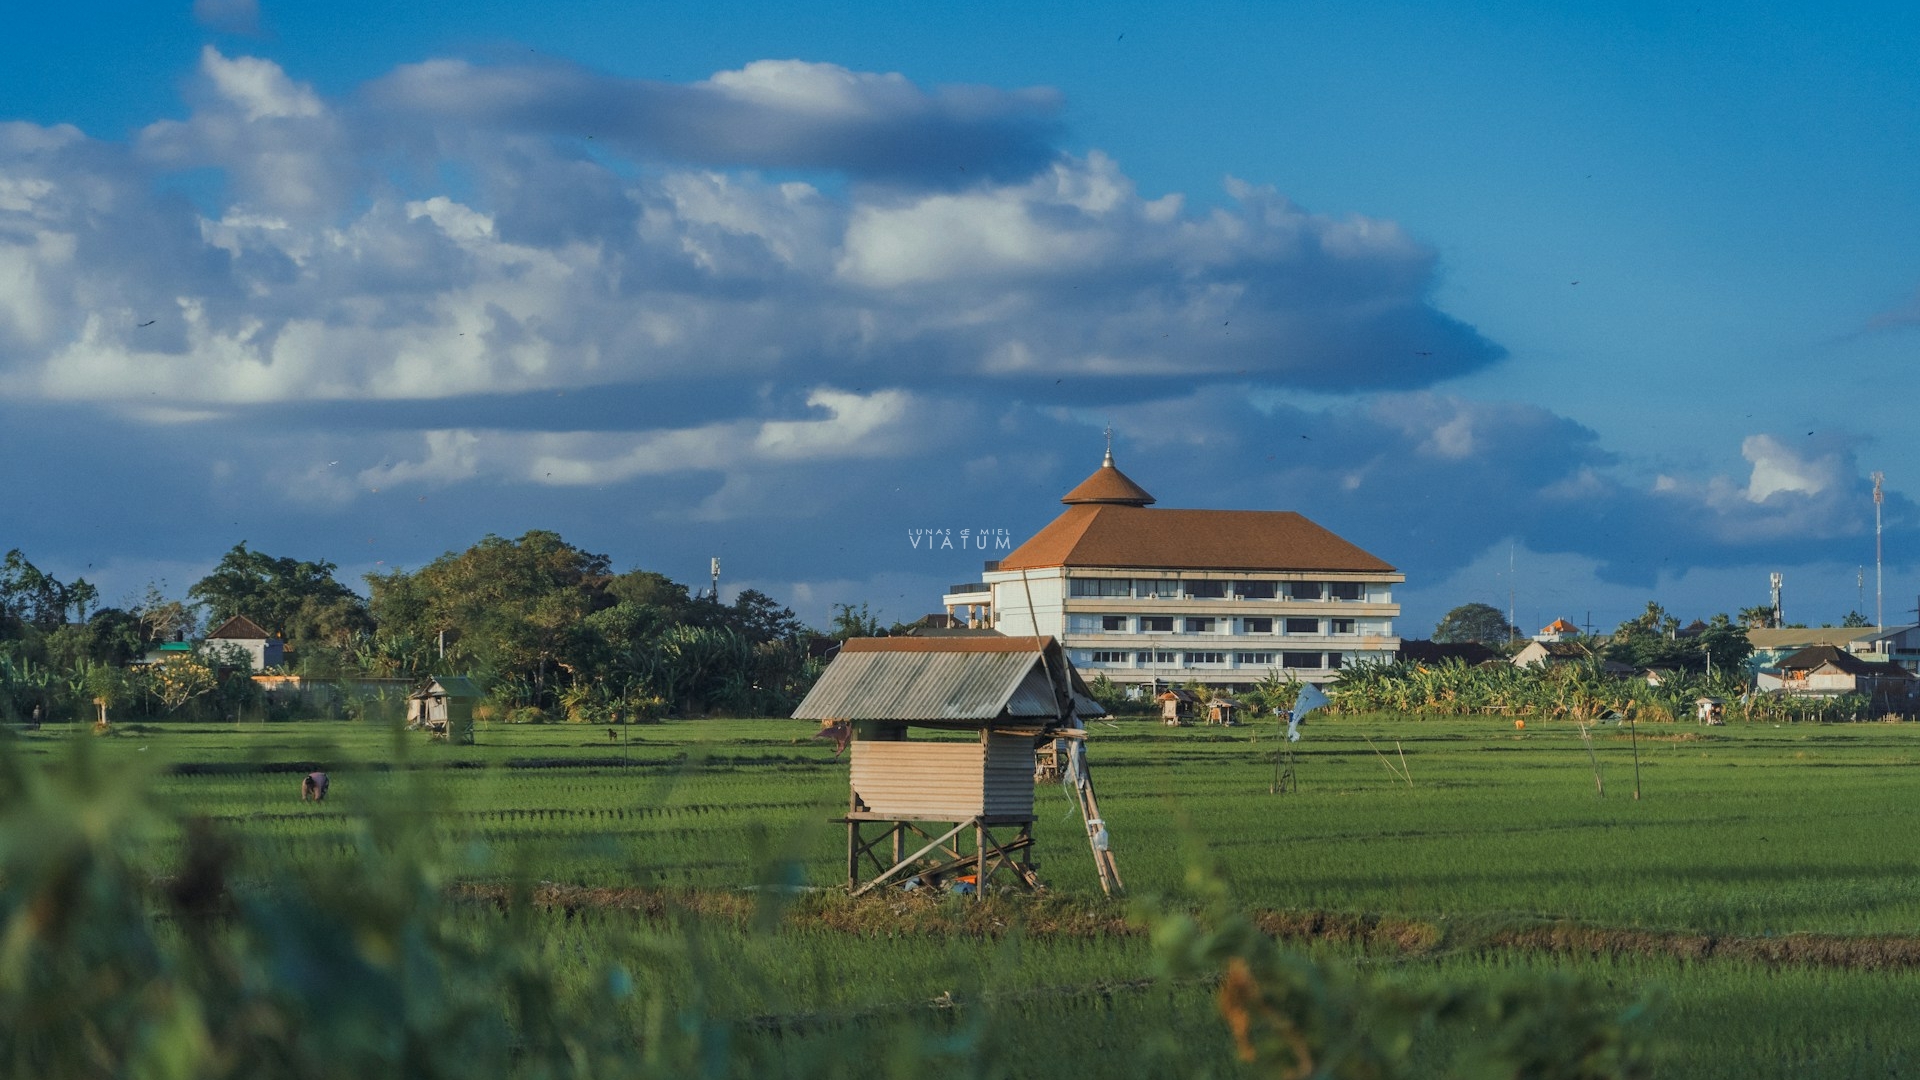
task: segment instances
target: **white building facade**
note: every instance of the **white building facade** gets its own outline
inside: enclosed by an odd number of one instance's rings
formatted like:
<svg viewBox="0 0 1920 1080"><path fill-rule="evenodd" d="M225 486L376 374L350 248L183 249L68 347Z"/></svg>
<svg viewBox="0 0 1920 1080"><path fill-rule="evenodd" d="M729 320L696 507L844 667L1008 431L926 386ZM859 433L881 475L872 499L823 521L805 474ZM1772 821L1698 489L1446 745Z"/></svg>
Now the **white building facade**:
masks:
<svg viewBox="0 0 1920 1080"><path fill-rule="evenodd" d="M1154 499L1114 467L1110 454L1099 470L1061 500L1069 507L1059 518L985 572L981 583L955 586L942 600L955 620L1012 635L1051 635L1061 640L1075 666L1089 677L1103 675L1117 683L1164 687L1192 680L1223 688L1252 685L1272 675L1312 682L1330 681L1342 666L1396 658L1394 586L1405 579L1395 568L1294 512L1149 509Z"/></svg>

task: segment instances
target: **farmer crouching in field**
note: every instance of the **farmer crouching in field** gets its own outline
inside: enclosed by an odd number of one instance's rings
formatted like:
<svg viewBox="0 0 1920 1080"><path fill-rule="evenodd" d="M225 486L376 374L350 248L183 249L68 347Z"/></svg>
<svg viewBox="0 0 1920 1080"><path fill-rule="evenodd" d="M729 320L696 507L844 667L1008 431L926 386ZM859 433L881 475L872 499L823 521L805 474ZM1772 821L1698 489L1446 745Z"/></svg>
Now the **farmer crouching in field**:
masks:
<svg viewBox="0 0 1920 1080"><path fill-rule="evenodd" d="M330 782L328 775L324 772L316 771L307 775L302 782L301 798L303 802L311 800L315 802L324 801L328 793Z"/></svg>

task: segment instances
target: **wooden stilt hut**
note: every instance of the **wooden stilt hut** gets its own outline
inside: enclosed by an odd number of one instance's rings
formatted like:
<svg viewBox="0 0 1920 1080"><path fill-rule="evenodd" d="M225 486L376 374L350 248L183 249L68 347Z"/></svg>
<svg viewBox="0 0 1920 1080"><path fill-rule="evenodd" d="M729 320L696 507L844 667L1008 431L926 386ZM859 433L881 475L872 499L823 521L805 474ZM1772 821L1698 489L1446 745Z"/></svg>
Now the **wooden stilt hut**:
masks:
<svg viewBox="0 0 1920 1080"><path fill-rule="evenodd" d="M851 786L846 824L848 887L854 895L916 879L930 887L967 882L981 892L1003 871L1015 886L1039 888L1032 857L1036 745L1062 739L1081 745L1085 735L1080 718L1103 715L1053 638L996 636L848 640L793 716L824 723L851 722ZM1102 883L1111 893L1120 887L1081 748L1075 744L1068 754ZM931 735L909 739L909 729L923 729Z"/></svg>
<svg viewBox="0 0 1920 1080"><path fill-rule="evenodd" d="M1191 691L1181 687L1174 687L1160 694L1154 699L1161 704L1163 721L1168 726L1181 726L1194 712L1199 704L1199 697Z"/></svg>
<svg viewBox="0 0 1920 1080"><path fill-rule="evenodd" d="M1243 706L1237 699L1216 693L1206 704L1208 712L1208 723L1213 725L1234 726L1238 724L1237 713Z"/></svg>
<svg viewBox="0 0 1920 1080"><path fill-rule="evenodd" d="M422 687L410 694L408 704L408 725L410 729L425 730L434 738L461 744L474 743L473 708L484 696L477 685L466 676L434 676Z"/></svg>

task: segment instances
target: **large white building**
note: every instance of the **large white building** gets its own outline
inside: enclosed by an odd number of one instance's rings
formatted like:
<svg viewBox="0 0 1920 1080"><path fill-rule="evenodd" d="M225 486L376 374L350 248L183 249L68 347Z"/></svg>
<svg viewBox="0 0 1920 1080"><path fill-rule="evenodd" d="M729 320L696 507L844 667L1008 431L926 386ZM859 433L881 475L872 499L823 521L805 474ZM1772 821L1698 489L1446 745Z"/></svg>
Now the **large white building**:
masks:
<svg viewBox="0 0 1920 1080"><path fill-rule="evenodd" d="M954 621L1014 635L1053 635L1061 640L1074 664L1089 677L1104 675L1115 682L1165 685L1194 680L1221 687L1255 684L1274 672L1305 681L1327 681L1342 666L1369 660L1392 661L1398 654L1392 587L1405 579L1394 567L1294 512L1151 509L1155 499L1115 467L1110 451L1100 469L1062 498L1068 508L1035 536L987 568L980 583L953 586L942 600Z"/></svg>

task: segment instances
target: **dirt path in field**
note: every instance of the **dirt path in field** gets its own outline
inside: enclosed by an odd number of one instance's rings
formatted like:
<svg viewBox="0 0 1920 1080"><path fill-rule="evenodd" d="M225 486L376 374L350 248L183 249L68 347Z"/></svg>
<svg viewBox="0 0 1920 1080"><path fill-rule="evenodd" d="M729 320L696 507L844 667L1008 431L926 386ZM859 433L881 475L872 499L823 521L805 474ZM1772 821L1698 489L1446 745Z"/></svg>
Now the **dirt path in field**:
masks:
<svg viewBox="0 0 1920 1080"><path fill-rule="evenodd" d="M1339 943L1409 957L1496 951L1597 958L1640 957L1705 962L1718 960L1870 971L1920 969L1920 937L1793 934L1774 936L1723 935L1598 927L1561 922L1452 923L1336 912L1263 910L1251 915L1263 931L1282 941ZM854 934L999 937L1017 928L1028 937L1101 937L1145 935L1146 929L1129 919L1121 904L1050 897L1000 899L957 905L943 897L894 894L853 901L834 892L796 896L782 916L788 924ZM588 888L547 882L532 889L528 897L535 906L570 917L587 912L633 912L653 919L677 913L745 922L762 900L752 893L628 888ZM506 886L466 885L453 890L459 900L505 905L513 892Z"/></svg>

